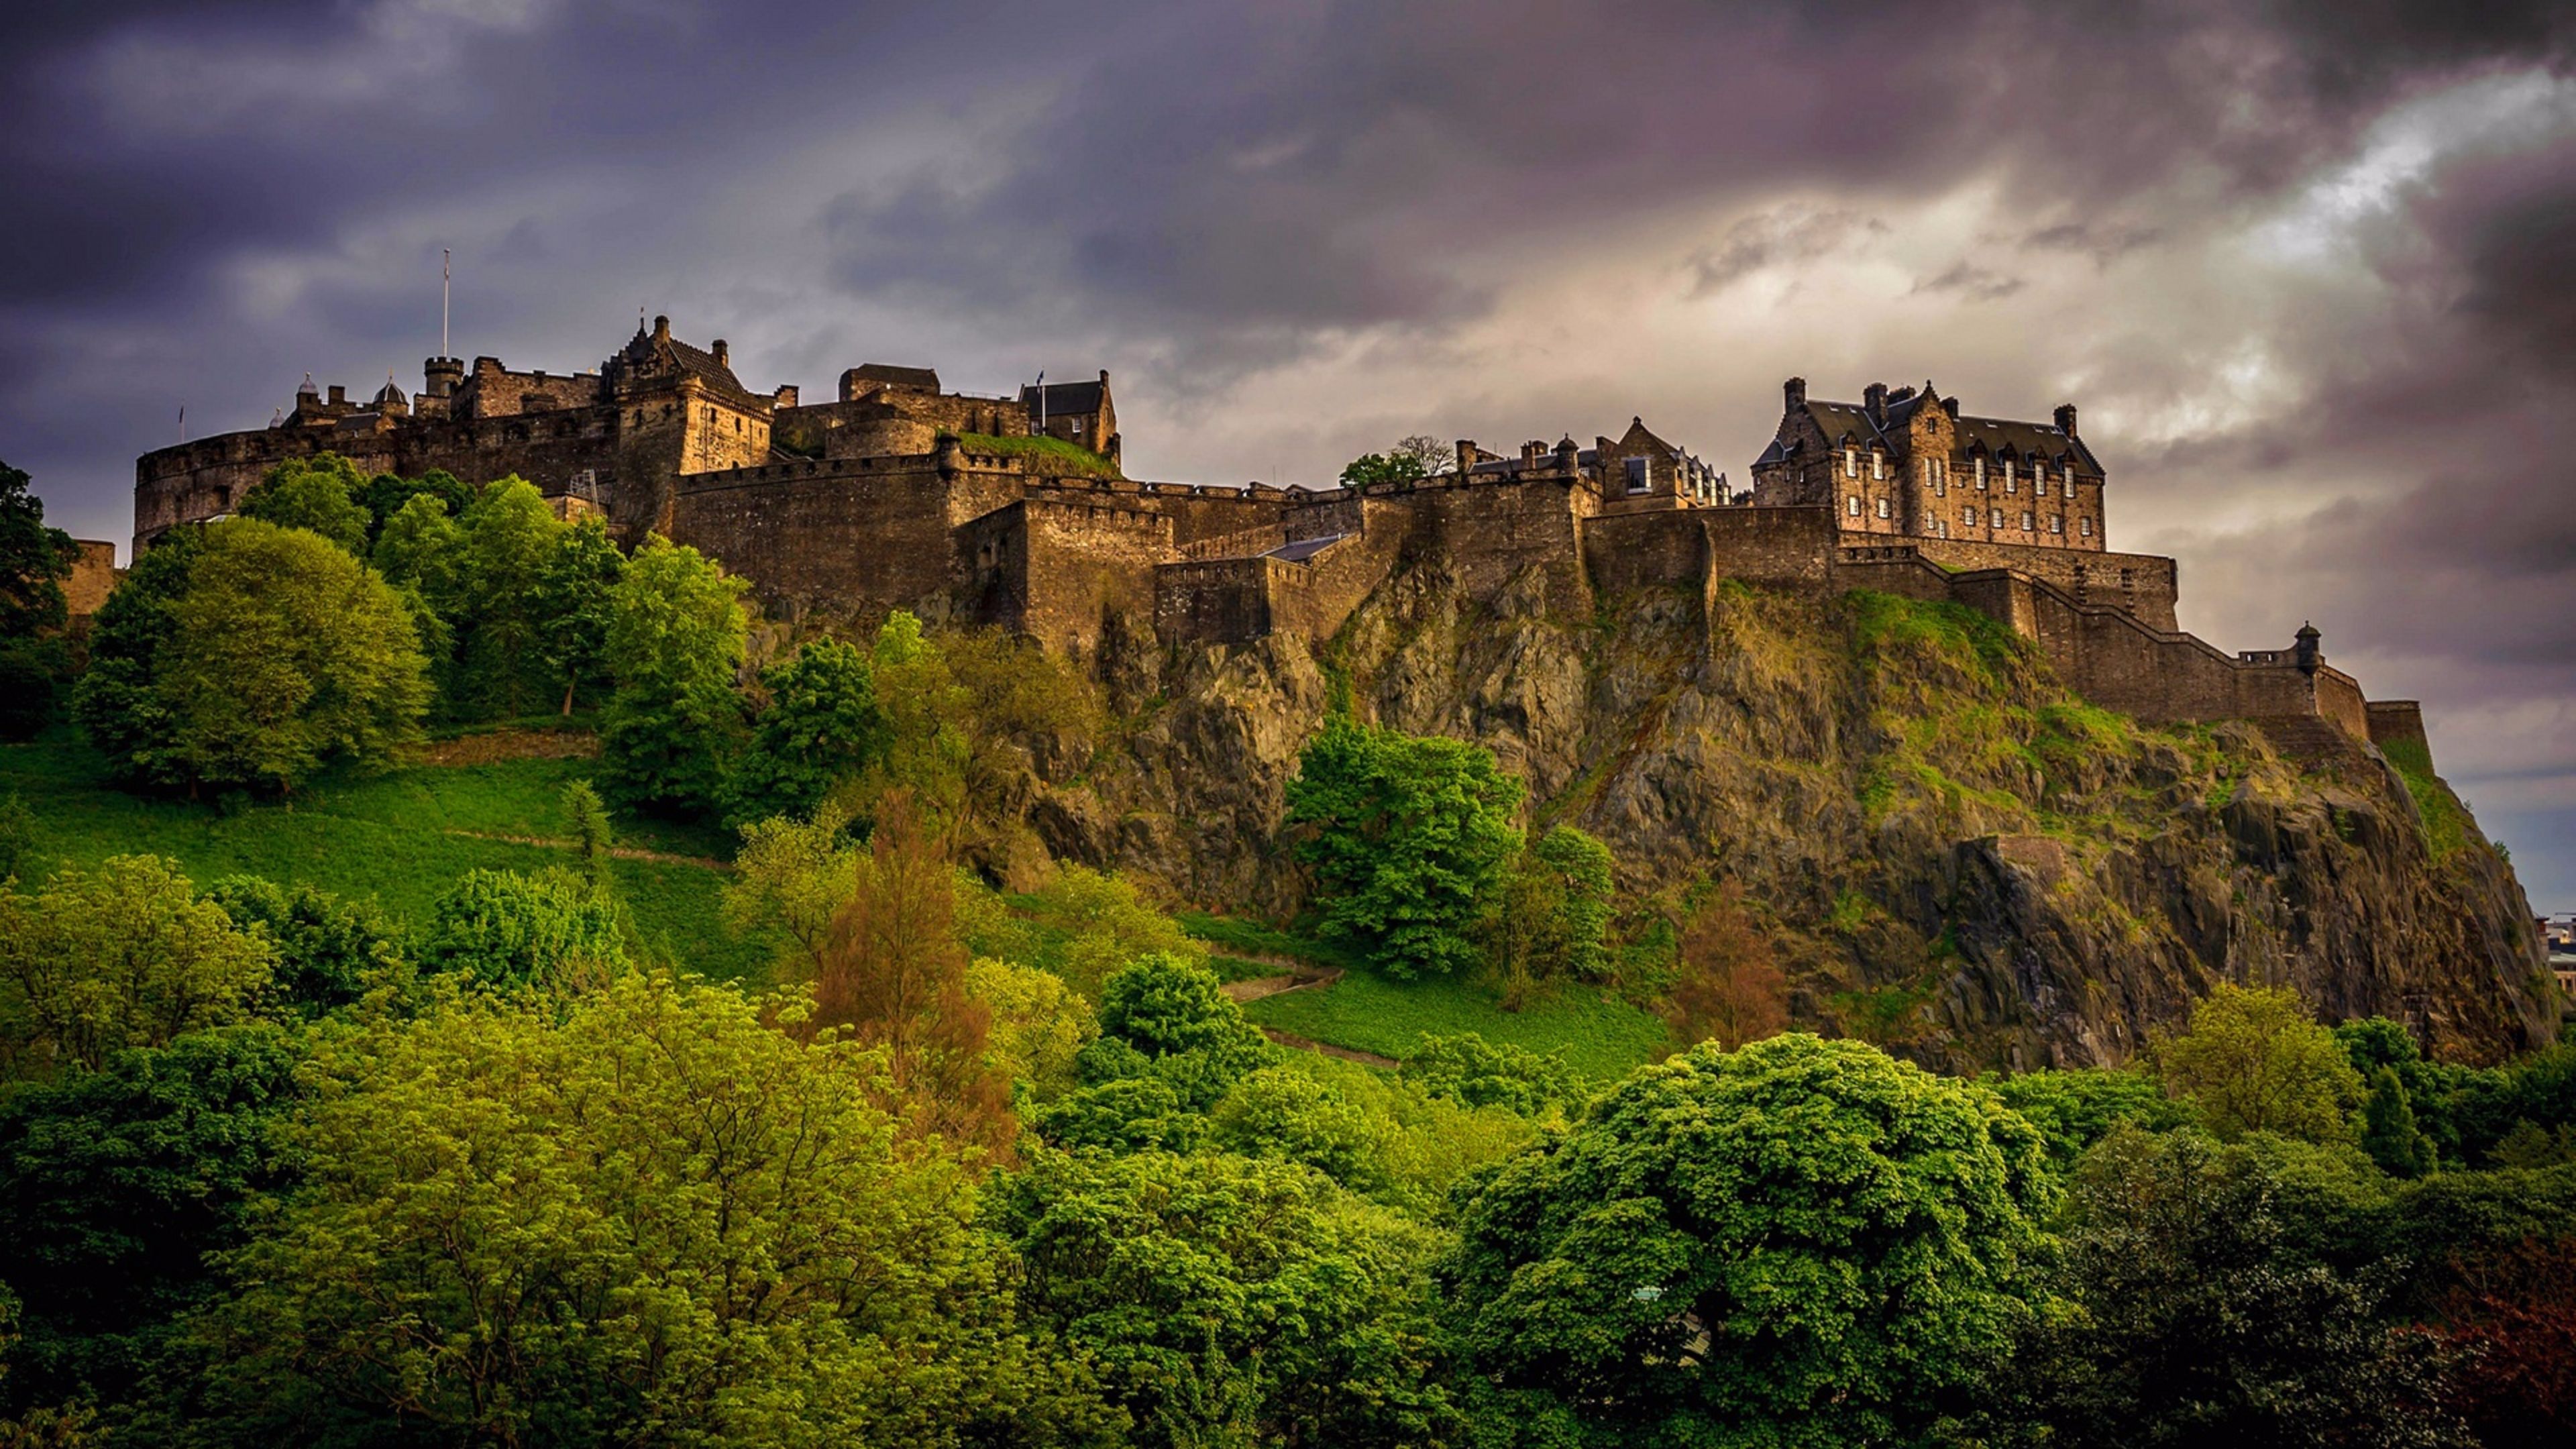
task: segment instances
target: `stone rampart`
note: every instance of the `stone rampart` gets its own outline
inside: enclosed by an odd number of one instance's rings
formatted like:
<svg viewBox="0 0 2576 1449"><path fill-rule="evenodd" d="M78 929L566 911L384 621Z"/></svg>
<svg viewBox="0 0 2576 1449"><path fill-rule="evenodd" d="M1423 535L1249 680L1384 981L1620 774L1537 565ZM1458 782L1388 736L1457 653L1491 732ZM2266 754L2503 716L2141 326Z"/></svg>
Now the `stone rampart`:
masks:
<svg viewBox="0 0 2576 1449"><path fill-rule="evenodd" d="M1911 547L1927 559L1955 571L2004 568L2050 582L2080 602L2121 607L2155 628L2176 629L2177 571L2173 558L2046 546L1909 536L1894 546Z"/></svg>

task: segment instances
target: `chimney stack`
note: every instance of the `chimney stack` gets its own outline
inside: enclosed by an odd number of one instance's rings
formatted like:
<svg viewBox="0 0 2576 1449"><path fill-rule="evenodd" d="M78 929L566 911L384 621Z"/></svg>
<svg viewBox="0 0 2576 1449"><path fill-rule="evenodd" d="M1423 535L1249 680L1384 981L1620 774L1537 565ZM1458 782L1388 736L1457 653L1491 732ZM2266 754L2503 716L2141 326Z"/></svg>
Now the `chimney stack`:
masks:
<svg viewBox="0 0 2576 1449"><path fill-rule="evenodd" d="M2071 404L2061 404L2055 408L2054 417L2058 429L2072 439L2077 435L2077 408Z"/></svg>
<svg viewBox="0 0 2576 1449"><path fill-rule="evenodd" d="M667 315L657 315L653 320L653 340L657 342L668 342L670 335L670 325Z"/></svg>
<svg viewBox="0 0 2576 1449"><path fill-rule="evenodd" d="M1873 382L1864 390L1865 409L1872 420L1884 424L1889 387L1883 383Z"/></svg>
<svg viewBox="0 0 2576 1449"><path fill-rule="evenodd" d="M1785 411L1792 413L1802 410L1806 404L1806 380L1802 377L1792 377L1783 384Z"/></svg>
<svg viewBox="0 0 2576 1449"><path fill-rule="evenodd" d="M718 366L729 366L729 352L728 345L725 339L719 338L713 341L711 351L714 360Z"/></svg>

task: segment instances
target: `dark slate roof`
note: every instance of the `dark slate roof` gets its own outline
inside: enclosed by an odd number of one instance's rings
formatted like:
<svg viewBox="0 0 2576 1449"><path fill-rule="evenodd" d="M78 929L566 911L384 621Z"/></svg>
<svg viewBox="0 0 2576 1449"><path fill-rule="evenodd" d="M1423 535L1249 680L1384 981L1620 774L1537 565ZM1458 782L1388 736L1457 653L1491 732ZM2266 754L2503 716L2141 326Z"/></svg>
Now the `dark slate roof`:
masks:
<svg viewBox="0 0 2576 1449"><path fill-rule="evenodd" d="M709 390L735 402L756 407L770 400L752 393L742 385L729 366L718 362L710 353L674 338L668 344L674 359L683 371L698 378Z"/></svg>
<svg viewBox="0 0 2576 1449"><path fill-rule="evenodd" d="M2026 458L2038 453L2054 461L2072 452L2087 472L2098 475L2105 471L2079 438L2071 438L2055 425L1963 416L1956 420L1956 432L1962 453L1979 444L1989 456L2001 454L2008 446L2017 456Z"/></svg>
<svg viewBox="0 0 2576 1449"><path fill-rule="evenodd" d="M2080 439L2072 438L2052 424L1963 416L1954 420L1954 432L1962 453L1980 443L1991 456L2009 444L2018 457L2041 452L2053 460L2072 451L2089 473L2099 476L2105 471ZM1840 447L1848 437L1852 446L1866 447L1873 439L1891 445L1901 436L1913 412L1938 395L1928 390L1887 403L1887 425L1881 429L1863 404L1810 400L1805 407L1831 446ZM1777 435L1753 464L1761 468L1784 461L1789 455Z"/></svg>
<svg viewBox="0 0 2576 1449"><path fill-rule="evenodd" d="M1095 414L1100 410L1104 388L1098 380L1046 384L1044 406L1048 417ZM1038 418L1040 407L1040 388L1031 383L1021 387L1021 399L1032 419Z"/></svg>
<svg viewBox="0 0 2576 1449"><path fill-rule="evenodd" d="M935 393L940 391L940 380L934 368L869 363L850 370L848 376L861 380L890 386L920 389Z"/></svg>

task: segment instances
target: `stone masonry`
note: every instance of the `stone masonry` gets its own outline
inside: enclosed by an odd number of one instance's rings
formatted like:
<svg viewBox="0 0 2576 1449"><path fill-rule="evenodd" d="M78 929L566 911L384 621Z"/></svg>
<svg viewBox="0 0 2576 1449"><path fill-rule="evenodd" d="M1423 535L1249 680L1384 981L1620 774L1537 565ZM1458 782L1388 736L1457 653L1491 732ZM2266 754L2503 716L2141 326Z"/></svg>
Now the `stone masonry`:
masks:
<svg viewBox="0 0 2576 1449"><path fill-rule="evenodd" d="M2079 693L2152 722L2256 717L2305 749L2424 737L2412 701L2365 701L2357 681L2326 664L2313 629L2285 648L2228 655L2175 627L2177 575L2172 559L2108 551L2102 466L2077 434L2072 405L2047 425L1968 416L1934 389L1868 387L1860 404L1816 401L1792 378L1777 435L1754 464L1749 493L1634 419L1619 438L1531 440L1509 455L1460 439L1452 469L1427 479L1328 490L1127 480L1108 377L1002 395L947 392L931 368L869 364L842 372L834 399L806 406L793 386L755 394L732 373L726 343L691 347L658 318L595 371L555 375L433 357L417 399L388 383L370 405L306 385L272 426L159 449L137 461L136 544L230 510L267 469L284 460L337 451L367 471L447 471L473 484L518 474L567 506L602 510L623 538L657 531L719 559L775 617L859 622L900 606L934 620L997 623L1080 657L1118 628L1176 645L1227 645L1281 632L1327 638L1406 560L1432 560L1469 597L1535 587L1551 609L1584 616L1652 589L1712 589L1726 580L1829 591L1868 588L1972 606L2031 638Z"/></svg>

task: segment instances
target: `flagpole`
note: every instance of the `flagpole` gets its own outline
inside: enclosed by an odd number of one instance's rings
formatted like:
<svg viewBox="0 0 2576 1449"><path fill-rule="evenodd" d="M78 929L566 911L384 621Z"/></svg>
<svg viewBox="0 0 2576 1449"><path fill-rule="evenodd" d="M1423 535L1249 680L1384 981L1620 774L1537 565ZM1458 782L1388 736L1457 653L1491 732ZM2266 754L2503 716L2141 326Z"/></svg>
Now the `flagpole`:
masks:
<svg viewBox="0 0 2576 1449"><path fill-rule="evenodd" d="M449 355L449 301L451 268L450 266L450 250L442 247L442 323L440 356L444 358Z"/></svg>

